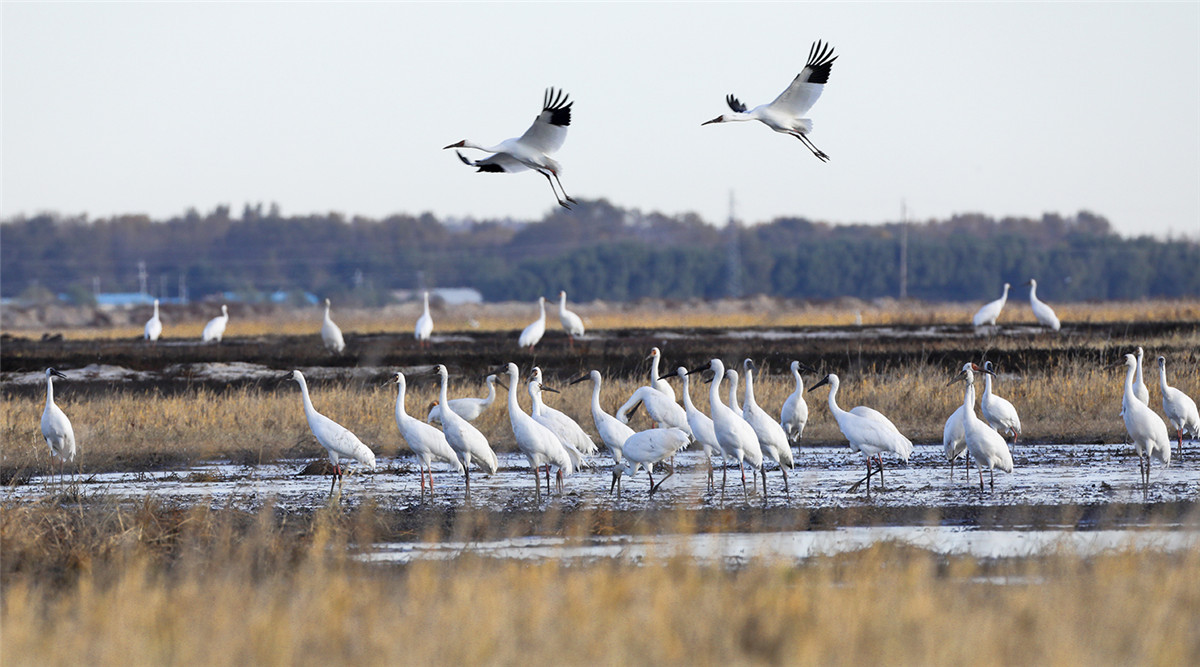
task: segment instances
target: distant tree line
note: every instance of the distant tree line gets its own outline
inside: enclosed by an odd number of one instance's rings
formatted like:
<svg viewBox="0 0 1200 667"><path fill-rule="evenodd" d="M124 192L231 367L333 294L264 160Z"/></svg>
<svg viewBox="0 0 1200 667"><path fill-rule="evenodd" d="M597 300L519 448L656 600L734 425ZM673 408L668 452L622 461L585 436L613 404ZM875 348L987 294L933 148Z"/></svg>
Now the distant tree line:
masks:
<svg viewBox="0 0 1200 667"><path fill-rule="evenodd" d="M392 289L465 285L479 289L487 300L527 300L565 288L574 300L631 300L645 297L708 298L757 293L790 298L877 297L898 295L902 237L907 231L907 293L911 297L933 300L995 299L1005 281L1018 285L1036 276L1044 298L1054 301L1200 296L1200 243L1190 240L1120 237L1104 218L1084 211L1069 217L1048 214L1039 219L1007 218L999 220L976 214L910 224L834 225L791 217L755 225L717 228L693 214L670 216L624 209L602 200L581 202L573 211L555 211L538 221L441 221L431 215L395 215L379 220L338 215L281 216L277 207L246 206L237 219L225 205L203 215L194 210L163 222L136 215L93 220L47 214L0 223L0 293L11 298L38 289L85 300L97 284L102 291L138 291L137 265L144 261L148 290L157 296L175 296L183 285L193 299L220 292L306 291L363 303L386 302Z"/></svg>

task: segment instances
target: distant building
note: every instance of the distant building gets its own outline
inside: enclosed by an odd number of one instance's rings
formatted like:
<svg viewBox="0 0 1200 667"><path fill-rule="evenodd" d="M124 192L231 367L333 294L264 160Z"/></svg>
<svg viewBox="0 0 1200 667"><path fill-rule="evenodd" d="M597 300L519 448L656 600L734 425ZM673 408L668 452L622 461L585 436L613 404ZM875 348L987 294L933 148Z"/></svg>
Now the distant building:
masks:
<svg viewBox="0 0 1200 667"><path fill-rule="evenodd" d="M480 304L484 301L482 293L476 289L465 287L452 287L450 288L431 288L427 290L432 298L440 298L446 305ZM398 301L420 301L423 290L393 290L392 295Z"/></svg>

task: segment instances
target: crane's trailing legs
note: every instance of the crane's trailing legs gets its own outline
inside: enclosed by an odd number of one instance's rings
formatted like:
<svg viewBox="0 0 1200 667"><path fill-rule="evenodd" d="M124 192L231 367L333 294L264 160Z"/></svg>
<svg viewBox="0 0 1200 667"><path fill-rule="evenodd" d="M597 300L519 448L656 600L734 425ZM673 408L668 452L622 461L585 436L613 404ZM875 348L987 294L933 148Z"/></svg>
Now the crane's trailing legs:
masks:
<svg viewBox="0 0 1200 667"><path fill-rule="evenodd" d="M539 173L546 177L559 204L565 208L572 209L571 205L577 202L567 194L555 172L547 170L544 171L539 169ZM555 190L555 183L556 181L559 189ZM562 190L562 197L559 197L559 190Z"/></svg>
<svg viewBox="0 0 1200 667"><path fill-rule="evenodd" d="M799 139L817 158L824 162L829 162L829 156L815 146L807 137L804 133L796 131L791 134Z"/></svg>

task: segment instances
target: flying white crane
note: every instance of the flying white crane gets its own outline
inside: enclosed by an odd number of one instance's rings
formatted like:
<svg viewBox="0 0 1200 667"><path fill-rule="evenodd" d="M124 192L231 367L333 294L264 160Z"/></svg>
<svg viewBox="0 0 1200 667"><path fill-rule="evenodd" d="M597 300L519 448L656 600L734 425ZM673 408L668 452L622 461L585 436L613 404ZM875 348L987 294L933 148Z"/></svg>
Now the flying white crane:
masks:
<svg viewBox="0 0 1200 667"><path fill-rule="evenodd" d="M519 337L518 342L519 347L532 349L541 339L545 332L546 321L545 302L545 297L539 296L538 300L539 314L538 319L524 328Z"/></svg>
<svg viewBox="0 0 1200 667"><path fill-rule="evenodd" d="M808 390L812 391L821 386L830 385L828 401L829 407L852 450L862 453L866 460L868 473L866 479L868 497L870 489L870 477L872 473L872 459L878 459L881 486L883 482L882 454L886 452L894 453L906 463L912 453L913 446L910 440L901 434L894 424L880 413L865 406L859 406L850 411L844 411L836 404L836 396L840 383L837 374L829 374Z"/></svg>
<svg viewBox="0 0 1200 667"><path fill-rule="evenodd" d="M761 450L764 455L777 463L785 482L785 493L790 491L786 469L794 467L793 453L786 434L781 424L770 417L770 415L757 404L754 393L754 373L756 368L752 360L748 358L744 361L745 389L742 416L753 428L758 438ZM765 465L762 469L765 496L767 493Z"/></svg>
<svg viewBox="0 0 1200 667"><path fill-rule="evenodd" d="M222 315L215 317L208 322L203 329L201 338L203 342L221 342L224 333L229 319L227 307L224 303L221 307Z"/></svg>
<svg viewBox="0 0 1200 667"><path fill-rule="evenodd" d="M59 457L60 465L60 486L63 485L64 468L66 463L74 460L77 453L75 437L71 423L65 414L54 402L53 381L55 377L66 379L66 374L53 368L48 368L45 373L47 379L46 402L41 419L41 431L50 449L51 465L55 457ZM52 484L52 467L50 475Z"/></svg>
<svg viewBox="0 0 1200 667"><path fill-rule="evenodd" d="M689 444L690 438L688 434L678 429L668 427L651 429L635 433L626 440L622 451L624 460L617 468L617 474L629 474L632 478L639 466L646 468L650 482L650 497L674 472L673 468L656 484L653 479L653 465L673 456L676 452Z"/></svg>
<svg viewBox="0 0 1200 667"><path fill-rule="evenodd" d="M1015 445L1022 429L1019 416L1014 406L1007 400L992 393L992 379L995 375L995 368L991 360L984 363L984 375L985 387L981 400L981 411L985 421L1002 435L1011 435L1013 439L1012 445Z"/></svg>
<svg viewBox="0 0 1200 667"><path fill-rule="evenodd" d="M829 77L832 65L836 59L830 46L819 41L812 45L806 65L787 88L772 102L749 109L733 95L727 95L726 101L733 113L724 114L702 124L758 120L775 131L797 137L819 160L828 161L829 156L815 147L807 136L814 126L811 120L803 117L818 100Z"/></svg>
<svg viewBox="0 0 1200 667"><path fill-rule="evenodd" d="M1037 283L1035 279L1031 279L1025 285L1030 287L1029 297L1031 308L1036 318L1041 325L1056 331L1060 330L1061 326L1060 322L1058 318L1051 307L1038 299L1036 295Z"/></svg>
<svg viewBox="0 0 1200 667"><path fill-rule="evenodd" d="M636 432L631 428L603 410L600 404L600 396L602 377L598 370L592 370L587 374L573 380L569 384L575 384L590 379L593 383L591 410L596 429L600 436L601 440L608 449L614 460L610 493L617 487L619 493L620 478L621 474L618 469L624 460L622 452L625 441Z"/></svg>
<svg viewBox="0 0 1200 667"><path fill-rule="evenodd" d="M414 330L414 336L421 348L428 347L433 328L433 322L429 308L429 295L426 290L423 294L423 312L417 321Z"/></svg>
<svg viewBox="0 0 1200 667"><path fill-rule="evenodd" d="M341 491L342 471L339 461L352 459L374 471L376 467L375 454L355 434L329 418L316 411L311 401L308 388L303 374L297 369L284 377L295 381L300 385L305 416L311 431L321 445L327 450L330 462L335 467L331 480L330 497L333 495L334 484L338 482L338 494L340 499Z"/></svg>
<svg viewBox="0 0 1200 667"><path fill-rule="evenodd" d="M782 407L780 423L787 434L789 442L793 445L798 445L807 423L809 410L804 397L805 388L801 373L802 371L815 374L816 370L794 359L790 365L790 370L796 384L796 389L785 401Z"/></svg>
<svg viewBox="0 0 1200 667"><path fill-rule="evenodd" d="M146 323L144 329L144 339L151 341L157 341L161 335L163 327L159 312L159 299L153 300L154 311L153 315Z"/></svg>
<svg viewBox="0 0 1200 667"><path fill-rule="evenodd" d="M990 488L994 490L994 469L998 467L1007 473L1013 472L1013 458L1004 437L986 423L976 417L974 410L975 397L974 380L974 372L991 373L973 363L966 363L954 381L965 381L962 423L967 449L976 463L979 471L981 493L983 489L982 471L985 467L989 470Z"/></svg>
<svg viewBox="0 0 1200 667"><path fill-rule="evenodd" d="M1133 381L1136 371L1137 361L1133 354L1125 354L1126 376L1124 382L1123 409L1122 415L1126 429L1138 455L1141 480L1145 487L1149 486L1150 466L1150 458L1154 457L1169 466L1171 455L1171 443L1165 422L1147 405L1142 403L1134 397Z"/></svg>
<svg viewBox="0 0 1200 667"><path fill-rule="evenodd" d="M988 303L981 307L974 316L972 321L974 326L978 327L986 325L995 325L996 322L1006 302L1010 287L1010 283L1004 283L1002 296L998 299Z"/></svg>
<svg viewBox="0 0 1200 667"><path fill-rule="evenodd" d="M719 359L713 358L707 367L691 370L690 375L707 369L713 372L713 379L709 388L710 411L716 439L725 459L736 461L741 471L744 495L748 495L746 485L744 461L748 461L755 468L761 467L761 451L755 431L739 414L720 400L719 385L725 374L724 363ZM723 467L722 492L725 487L726 475Z"/></svg>
<svg viewBox="0 0 1200 667"><path fill-rule="evenodd" d="M569 339L572 346L575 337L584 336L584 325L580 316L566 308L566 292L560 289L559 300L559 314L560 322Z"/></svg>
<svg viewBox="0 0 1200 667"><path fill-rule="evenodd" d="M556 389L544 386L543 374L540 367L534 367L531 373L531 377L539 386L538 396L534 401L541 404L536 406L538 414L534 414L534 418L551 430L563 441L564 445L568 445L584 455L590 455L595 454L598 448L591 438L574 419L562 412L546 404L541 397L541 390L559 393Z"/></svg>
<svg viewBox="0 0 1200 667"><path fill-rule="evenodd" d="M555 434L537 422L522 410L518 402L517 391L519 380L519 371L516 364L510 362L502 369L508 376L508 397L507 402L510 422L518 448L526 457L535 478L535 487L536 497L540 501L540 481L538 474L541 466L546 465L547 491L549 495L549 469L551 464L559 467L559 485L563 474L571 474L574 470L572 462Z"/></svg>
<svg viewBox="0 0 1200 667"><path fill-rule="evenodd" d="M448 387L448 371L444 365L438 364L433 371L440 377L439 396L442 404L451 406L441 418L444 435L449 445L455 452L461 464L465 480L465 498L470 500L470 466L473 460L489 475L495 474L499 466L497 457L485 436L470 423L468 419L459 415L453 401L447 401ZM489 375L488 382L490 388L489 397L494 398L494 389L495 375Z"/></svg>
<svg viewBox="0 0 1200 667"><path fill-rule="evenodd" d="M427 423L442 422L442 406L447 405L456 414L469 422L474 421L495 402L496 394L495 384L497 380L496 375L492 374L485 379L488 390L487 396L482 398L469 397L450 399L447 404L436 400L430 408L426 421Z"/></svg>
<svg viewBox="0 0 1200 667"><path fill-rule="evenodd" d="M682 381L682 391L685 413L693 437L703 450L707 470L708 486L710 490L714 487L714 472L711 460L712 454L724 455L717 440L712 419L696 407L691 399L689 385L690 379L687 369L681 366L677 368L676 374Z"/></svg>
<svg viewBox="0 0 1200 667"><path fill-rule="evenodd" d="M409 415L405 408L406 378L402 372L396 372L394 380L399 387L395 407L395 417L399 431L418 460L419 473L421 477L421 493L424 497L426 472L428 470L430 498L433 494L432 460L437 459L450 463L459 473L464 473L464 468L443 432Z"/></svg>
<svg viewBox="0 0 1200 667"><path fill-rule="evenodd" d="M1173 427L1177 429L1180 455L1182 457L1183 436L1186 431L1194 439L1200 436L1200 412L1198 412L1196 402L1182 391L1167 384L1165 367L1166 359L1160 355L1157 360L1164 412Z"/></svg>
<svg viewBox="0 0 1200 667"><path fill-rule="evenodd" d="M325 298L325 307L324 318L320 332L322 340L326 349L340 355L345 350L345 343L341 330L333 321L330 314L331 306L331 302L329 298Z"/></svg>
<svg viewBox="0 0 1200 667"><path fill-rule="evenodd" d="M556 198L561 206L570 209L575 200L568 196L559 179L560 164L549 155L560 149L565 140L571 120L571 108L573 104L564 92L549 88L545 92L542 110L522 136L508 139L492 147L486 147L465 139L444 148L470 148L492 153L489 157L479 160L473 160L456 151L461 161L470 166L477 167L479 172L510 173L531 169L543 175L550 184Z"/></svg>

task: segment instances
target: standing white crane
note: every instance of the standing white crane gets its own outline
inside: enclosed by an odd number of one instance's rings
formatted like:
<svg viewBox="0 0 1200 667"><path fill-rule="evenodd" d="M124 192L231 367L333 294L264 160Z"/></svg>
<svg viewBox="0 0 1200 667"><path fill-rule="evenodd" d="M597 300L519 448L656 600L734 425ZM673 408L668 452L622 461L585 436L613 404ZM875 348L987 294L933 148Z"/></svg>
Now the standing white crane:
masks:
<svg viewBox="0 0 1200 667"><path fill-rule="evenodd" d="M954 381L965 381L962 422L967 449L976 463L979 471L981 493L983 489L982 471L985 467L989 470L990 488L994 490L994 469L998 467L1007 473L1013 472L1013 459L1005 439L998 432L976 417L974 410L975 397L974 380L974 372L991 373L972 363L966 363Z"/></svg>
<svg viewBox="0 0 1200 667"><path fill-rule="evenodd" d="M433 321L430 313L429 304L429 294L427 290L423 294L423 312L417 321L414 330L414 336L421 348L428 347L433 329Z"/></svg>
<svg viewBox="0 0 1200 667"><path fill-rule="evenodd" d="M224 303L221 307L222 314L210 320L205 326L202 332L202 342L221 342L229 319L227 307Z"/></svg>
<svg viewBox="0 0 1200 667"><path fill-rule="evenodd" d="M666 379L670 374L660 376L660 363L663 363L661 351L657 347L653 347L646 359L651 360L650 379L650 385L659 391L670 397L673 402L677 400L675 390Z"/></svg>
<svg viewBox="0 0 1200 667"><path fill-rule="evenodd" d="M995 367L990 360L984 363L984 375L985 387L981 400L981 411L985 421L1002 435L1011 435L1013 439L1012 444L1015 445L1022 429L1020 418L1014 406L1007 400L992 393L992 378L996 376Z"/></svg>
<svg viewBox="0 0 1200 667"><path fill-rule="evenodd" d="M699 443L703 451L707 470L708 486L710 490L714 487L714 472L711 458L714 453L724 456L715 434L713 420L696 407L691 399L689 386L690 380L687 369L681 366L677 368L676 374L682 381L682 390L685 413L694 440Z"/></svg>
<svg viewBox="0 0 1200 667"><path fill-rule="evenodd" d="M540 367L534 367L530 376L539 385L538 395L535 400L537 410L534 418L551 430L563 441L564 446L568 446L585 455L591 455L597 452L597 445L574 419L562 412L546 404L541 397L541 390L559 393L556 389L544 386L543 374Z"/></svg>
<svg viewBox="0 0 1200 667"><path fill-rule="evenodd" d="M788 396L782 407L780 422L788 437L789 442L793 445L798 445L807 423L809 410L804 397L805 388L801 373L802 371L815 374L816 370L794 359L790 365L790 370L796 384L794 392Z"/></svg>
<svg viewBox="0 0 1200 667"><path fill-rule="evenodd" d="M583 336L585 331L583 322L580 316L566 308L566 292L560 289L559 300L559 314L560 322L564 330L567 334L572 348L575 337Z"/></svg>
<svg viewBox="0 0 1200 667"><path fill-rule="evenodd" d="M529 348L531 352L533 348L541 339L545 332L546 321L545 302L545 297L539 296L538 300L539 314L539 318L524 328L519 337L518 342L519 347L524 348Z"/></svg>
<svg viewBox="0 0 1200 667"><path fill-rule="evenodd" d="M671 457L679 450L686 447L690 440L688 434L680 430L668 427L651 429L635 433L626 440L623 450L624 461L617 467L617 474L629 474L632 478L639 466L646 468L650 482L650 496L670 477L674 474L673 468L656 484L653 479L653 465Z"/></svg>
<svg viewBox="0 0 1200 667"><path fill-rule="evenodd" d="M914 450L910 440L901 434L894 424L879 412L865 406L859 406L850 411L844 411L836 404L836 395L841 382L836 374L829 374L808 390L812 391L824 385L830 385L828 401L829 407L852 450L864 455L867 465L867 494L869 498L872 459L877 459L880 473L880 485L883 483L882 453L894 453L906 463ZM857 483L851 489L857 488Z"/></svg>
<svg viewBox="0 0 1200 667"><path fill-rule="evenodd" d="M623 446L627 439L635 433L631 428L603 410L600 404L600 396L602 377L598 370L592 370L587 374L573 380L569 384L575 384L591 378L593 384L591 410L596 429L600 436L601 440L608 449L614 461L610 490L611 494L614 487L619 491L621 473L618 469L623 461Z"/></svg>
<svg viewBox="0 0 1200 667"><path fill-rule="evenodd" d="M637 409L638 405L643 405L651 419L661 427L671 427L680 429L690 434L691 430L688 424L686 412L670 397L652 386L641 386L633 394L615 413L616 418L622 422L627 424L632 413Z"/></svg>
<svg viewBox="0 0 1200 667"><path fill-rule="evenodd" d="M329 298L325 298L325 305L324 318L320 332L322 340L326 349L340 355L345 350L345 342L341 330L333 321L330 314L331 306L331 302Z"/></svg>
<svg viewBox="0 0 1200 667"><path fill-rule="evenodd" d="M331 480L330 497L333 495L334 484L338 483L338 495L340 499L342 475L340 460L354 460L372 470L376 468L375 454L355 434L326 416L316 411L312 403L305 378L299 370L294 370L283 378L295 380L300 386L305 416L311 431L318 441L326 450L334 470Z"/></svg>
<svg viewBox="0 0 1200 667"><path fill-rule="evenodd" d="M523 411L518 403L517 390L519 379L519 371L516 364L510 362L502 369L508 376L508 408L510 423L518 448L526 457L535 478L536 499L540 501L540 480L538 476L541 466L546 465L547 494L549 494L549 474L551 464L559 467L559 485L563 474L571 474L574 469L571 461L556 435Z"/></svg>
<svg viewBox="0 0 1200 667"><path fill-rule="evenodd" d="M785 482L785 493L790 492L786 468L794 468L793 453L786 434L781 424L770 417L770 415L757 404L754 393L754 373L756 368L752 360L748 358L744 360L745 388L742 416L752 427L757 435L762 453L777 463ZM764 483L764 495L767 494L766 472L764 466L761 471Z"/></svg>
<svg viewBox="0 0 1200 667"><path fill-rule="evenodd" d="M719 359L713 358L707 367L691 370L689 375L709 369L714 375L709 388L710 411L716 439L725 459L736 461L741 469L744 496L748 496L746 485L744 462L748 456L752 457L749 462L755 467L761 467L761 451L755 431L741 416L721 401L719 389L720 382L725 375L724 363ZM726 473L723 466L722 493L725 487ZM757 453L757 463L753 458Z"/></svg>
<svg viewBox="0 0 1200 667"><path fill-rule="evenodd" d="M988 325L995 325L996 322L1006 302L1010 287L1010 283L1004 283L1002 296L998 299L988 303L981 307L974 316L972 321L974 326L978 327Z"/></svg>
<svg viewBox="0 0 1200 667"><path fill-rule="evenodd" d="M1196 402L1182 391L1167 384L1165 367L1166 361L1165 356L1159 356L1157 360L1159 371L1160 386L1164 411L1172 426L1177 430L1179 446L1179 455L1182 456L1183 436L1186 431L1194 439L1200 436L1200 412L1198 412Z"/></svg>
<svg viewBox="0 0 1200 667"><path fill-rule="evenodd" d="M531 417L538 423L554 434L561 448L561 452L569 462L569 467L555 463L559 469L557 476L557 489L562 495L563 477L583 467L584 463L582 454L572 443L560 436L554 427L547 425L553 423L545 418L543 410L546 406L542 398L543 386L540 381L533 380L528 383L527 388L531 398ZM551 388L544 389L554 392L558 391Z"/></svg>
<svg viewBox="0 0 1200 667"><path fill-rule="evenodd" d="M770 103L760 105L750 110L732 94L726 96L726 101L733 113L724 114L702 124L758 120L775 131L797 137L819 160L828 161L829 156L815 147L807 136L814 126L811 120L803 117L818 100L829 77L832 65L836 59L830 46L819 41L812 45L806 65L794 79L787 89Z"/></svg>
<svg viewBox="0 0 1200 667"><path fill-rule="evenodd" d="M549 155L560 149L565 140L571 120L571 108L573 104L564 92L549 88L545 92L542 110L522 136L508 139L490 148L466 139L443 148L471 148L494 154L481 160L473 160L456 151L461 161L470 166L477 167L479 172L510 173L531 169L543 175L550 184L558 203L569 210L575 201L568 196L559 179L560 164Z"/></svg>
<svg viewBox="0 0 1200 667"><path fill-rule="evenodd" d="M153 315L146 323L144 329L144 340L157 341L161 335L163 327L159 312L159 300L155 299L153 302L154 311Z"/></svg>
<svg viewBox="0 0 1200 667"><path fill-rule="evenodd" d="M944 426L943 435L943 445L945 454L950 464L951 483L953 480L953 471L955 462L958 458L967 456L967 449L964 426L964 416L966 408L960 404L947 420ZM969 477L970 460L968 456L964 463L964 468ZM953 384L956 380L951 380L947 385Z"/></svg>
<svg viewBox="0 0 1200 667"><path fill-rule="evenodd" d="M1126 368L1124 387L1122 416L1126 429L1138 455L1141 481L1146 489L1149 483L1151 457L1157 458L1164 464L1169 466L1171 455L1171 443L1165 422L1147 405L1140 402L1134 395L1133 382L1136 371L1137 362L1134 354L1126 354L1124 364Z"/></svg>
<svg viewBox="0 0 1200 667"><path fill-rule="evenodd" d="M1038 322L1043 326L1055 331L1061 330L1061 323L1051 307L1038 299L1036 294L1037 284L1036 279L1030 279L1025 285L1030 287L1029 297L1031 308Z"/></svg>
<svg viewBox="0 0 1200 667"><path fill-rule="evenodd" d="M409 415L405 408L406 378L402 372L396 372L394 380L399 387L395 407L395 417L399 431L418 460L419 473L421 477L421 493L424 498L426 470L428 473L430 498L433 496L432 460L437 459L450 463L459 473L464 473L464 467L449 443L443 432Z"/></svg>
<svg viewBox="0 0 1200 667"><path fill-rule="evenodd" d="M52 482L52 463L56 456L60 462L60 487L64 484L63 480L65 464L74 460L77 452L75 437L71 423L65 414L54 402L53 381L55 377L66 379L66 374L53 368L48 368L45 372L47 380L46 401L45 406L41 419L41 431L50 449L51 467L51 484Z"/></svg>
<svg viewBox="0 0 1200 667"><path fill-rule="evenodd" d="M439 395L442 405L450 405L452 409L446 410L441 420L444 435L449 445L455 452L461 464L465 480L465 498L470 500L470 466L473 460L489 475L495 474L499 466L497 457L485 436L456 411L452 401L447 401L448 387L448 371L444 365L438 364L433 371L440 377ZM490 396L494 396L494 375L489 375Z"/></svg>
<svg viewBox="0 0 1200 667"><path fill-rule="evenodd" d="M468 397L451 399L446 403L435 401L429 411L426 422L431 423L435 422L442 423L442 416L443 405L448 405L450 410L469 422L474 421L495 402L496 394L495 384L497 379L496 374L491 374L486 377L485 382L488 388L488 395L482 398Z"/></svg>

